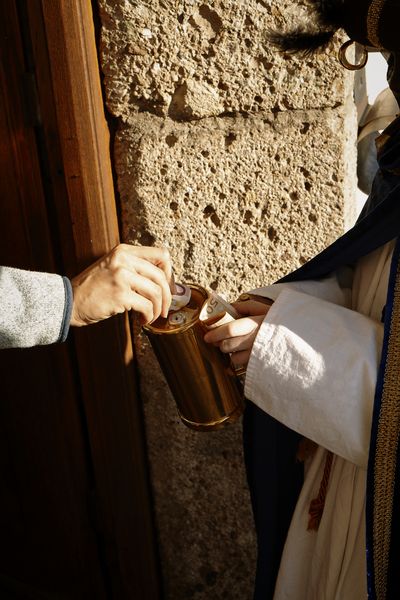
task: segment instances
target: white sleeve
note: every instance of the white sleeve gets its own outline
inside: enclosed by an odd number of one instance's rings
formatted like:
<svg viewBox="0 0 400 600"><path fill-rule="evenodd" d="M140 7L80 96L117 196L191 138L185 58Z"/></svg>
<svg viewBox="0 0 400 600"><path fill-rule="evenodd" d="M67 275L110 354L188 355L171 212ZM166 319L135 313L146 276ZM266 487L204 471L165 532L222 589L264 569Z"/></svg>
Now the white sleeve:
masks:
<svg viewBox="0 0 400 600"><path fill-rule="evenodd" d="M262 409L292 429L346 459L362 467L367 466L374 393L383 336L383 325L359 313L287 287L281 292L265 318L254 344L247 370L245 385L245 395Z"/></svg>

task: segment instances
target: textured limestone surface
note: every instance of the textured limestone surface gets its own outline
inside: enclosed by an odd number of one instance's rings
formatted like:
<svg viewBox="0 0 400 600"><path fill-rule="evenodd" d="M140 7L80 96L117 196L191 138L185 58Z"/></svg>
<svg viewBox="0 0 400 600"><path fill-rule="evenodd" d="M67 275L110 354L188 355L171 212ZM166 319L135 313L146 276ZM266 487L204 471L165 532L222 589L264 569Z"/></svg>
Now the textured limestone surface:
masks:
<svg viewBox="0 0 400 600"><path fill-rule="evenodd" d="M194 282L230 295L274 281L308 259L341 233L344 227L343 192L344 180L350 177L350 165L344 159L344 148L347 142L343 134L343 109L325 110L322 119L319 111L297 111L258 116L202 120L198 122L182 123L160 119L152 115L139 115L134 124L119 129L116 147L116 162L125 228L124 237L132 242L166 244L170 247L177 277L181 281Z"/></svg>
<svg viewBox="0 0 400 600"><path fill-rule="evenodd" d="M267 0L220 0L205 2L198 0L113 0L101 0L103 28L102 33L102 54L108 104L114 114L129 120L139 111L146 111L180 120L217 116L232 112L258 113L262 110L283 110L332 107L342 104L344 100L343 77L335 52L331 50L314 57L303 60L276 52L266 40L266 32L272 28L288 28L310 14L308 3Z"/></svg>
<svg viewBox="0 0 400 600"><path fill-rule="evenodd" d="M178 280L198 283L234 298L242 291L271 282L310 258L354 221L355 157L355 110L351 99L352 77L339 69L334 48L306 60L276 53L266 41L265 33L269 28L289 26L309 14L309 2L298 0L98 0L102 25L100 49L108 111L118 120L114 148L123 240L141 244L166 244L170 248ZM240 423L220 432L200 433L188 430L179 420L173 399L145 337L137 331L136 339L158 534L166 600L251 600L255 563L255 537L243 465Z"/></svg>

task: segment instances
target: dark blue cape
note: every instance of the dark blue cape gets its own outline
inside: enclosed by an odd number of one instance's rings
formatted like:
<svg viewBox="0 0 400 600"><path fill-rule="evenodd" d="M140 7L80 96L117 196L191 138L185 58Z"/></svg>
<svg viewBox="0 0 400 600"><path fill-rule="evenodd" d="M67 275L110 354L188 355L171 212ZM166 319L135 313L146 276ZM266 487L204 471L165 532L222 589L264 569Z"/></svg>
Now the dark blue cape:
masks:
<svg viewBox="0 0 400 600"><path fill-rule="evenodd" d="M244 453L258 542L258 557L254 600L268 600L272 598L281 555L291 519L303 481L303 466L296 459L300 436L265 413L251 402L247 402L243 423ZM375 178L370 196L355 226L321 253L297 270L280 280L284 282L323 278L343 265L350 265L382 245L400 236L400 116L385 131L380 138L378 156L379 170ZM395 579L396 562L393 557L399 556L395 543L400 547L400 510L395 524L399 530L399 542L393 541L393 554L390 562L394 565L392 579ZM395 593L390 598L400 598L400 586L389 585ZM370 589L370 599L375 597ZM369 564L369 574L372 568Z"/></svg>

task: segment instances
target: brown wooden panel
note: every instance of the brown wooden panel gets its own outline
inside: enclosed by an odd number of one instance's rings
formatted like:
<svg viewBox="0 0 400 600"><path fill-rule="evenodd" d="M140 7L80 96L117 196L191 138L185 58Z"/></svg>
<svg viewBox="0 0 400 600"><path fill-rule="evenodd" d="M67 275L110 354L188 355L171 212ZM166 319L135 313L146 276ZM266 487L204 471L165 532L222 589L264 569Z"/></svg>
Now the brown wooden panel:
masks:
<svg viewBox="0 0 400 600"><path fill-rule="evenodd" d="M97 506L105 559L108 569L113 598L151 600L159 598L160 591L146 462L141 410L137 395L133 351L128 319L124 316L74 333L84 405L97 492ZM65 0L55 3L49 0L42 0L43 15L56 112L57 126L71 218L75 260L63 253L67 273L72 275L118 243L119 237L109 150L109 134L104 114L91 6L89 1Z"/></svg>
<svg viewBox="0 0 400 600"><path fill-rule="evenodd" d="M26 72L21 44L17 37L19 33L15 2L3 2L2 7L1 31L0 90L1 113L0 118L1 136L0 157L1 183L0 221L3 227L0 250L2 260L12 260L12 266L32 268L40 264L42 269L53 270L51 250L36 147L34 128L28 126L28 114L26 96L29 78Z"/></svg>
<svg viewBox="0 0 400 600"><path fill-rule="evenodd" d="M8 373L2 373L2 396L0 406L0 453L1 457L0 532L0 555L1 573L60 597L72 599L105 598L103 578L96 534L89 511L92 489L92 480L85 457L84 434L74 391L74 387L64 349L52 350L38 348L33 350L2 351L2 372L5 365Z"/></svg>
<svg viewBox="0 0 400 600"><path fill-rule="evenodd" d="M0 476L4 483L0 497L0 593L6 576L49 592L51 598L101 598L156 600L160 592L140 405L137 398L132 343L126 315L70 335L67 346L2 352L1 373L3 399L0 408ZM103 108L90 1L8 0L2 3L0 87L0 260L19 267L62 272L72 276L119 242L109 151L109 139ZM36 90L40 112L39 120L33 105ZM21 597L31 597L25 589Z"/></svg>
<svg viewBox="0 0 400 600"><path fill-rule="evenodd" d="M64 175L68 192L70 213L72 218L73 236L77 250L77 269L85 266L118 243L119 237L109 152L109 134L105 118L100 84L91 5L89 1L65 0L57 2L42 0L50 63L51 76L58 119L58 131L63 159Z"/></svg>
<svg viewBox="0 0 400 600"><path fill-rule="evenodd" d="M0 598L28 598L37 596L36 590L47 592L51 597L75 599L106 598L96 531L92 523L89 507L93 482L84 426L70 349L65 345L56 347L1 351L0 371L1 387L0 420ZM42 182L36 135L27 108L26 63L21 41L19 16L16 2L6 1L2 3L2 18L0 22L0 131L1 149L0 172L0 263L25 268L54 271L56 262L52 247L52 239Z"/></svg>

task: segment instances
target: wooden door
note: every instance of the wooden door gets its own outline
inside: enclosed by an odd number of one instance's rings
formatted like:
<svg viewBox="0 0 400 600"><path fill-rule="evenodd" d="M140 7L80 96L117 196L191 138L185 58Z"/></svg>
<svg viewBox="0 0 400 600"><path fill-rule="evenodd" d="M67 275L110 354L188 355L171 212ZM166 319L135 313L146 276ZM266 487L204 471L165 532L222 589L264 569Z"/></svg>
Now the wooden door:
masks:
<svg viewBox="0 0 400 600"><path fill-rule="evenodd" d="M67 343L58 346L0 351L0 598L29 598L155 600L161 596L141 413L136 387L134 359L128 321L125 315L70 334ZM109 141L101 94L91 3L86 0L3 0L0 28L0 264L73 276L119 242L118 227L109 152Z"/></svg>

